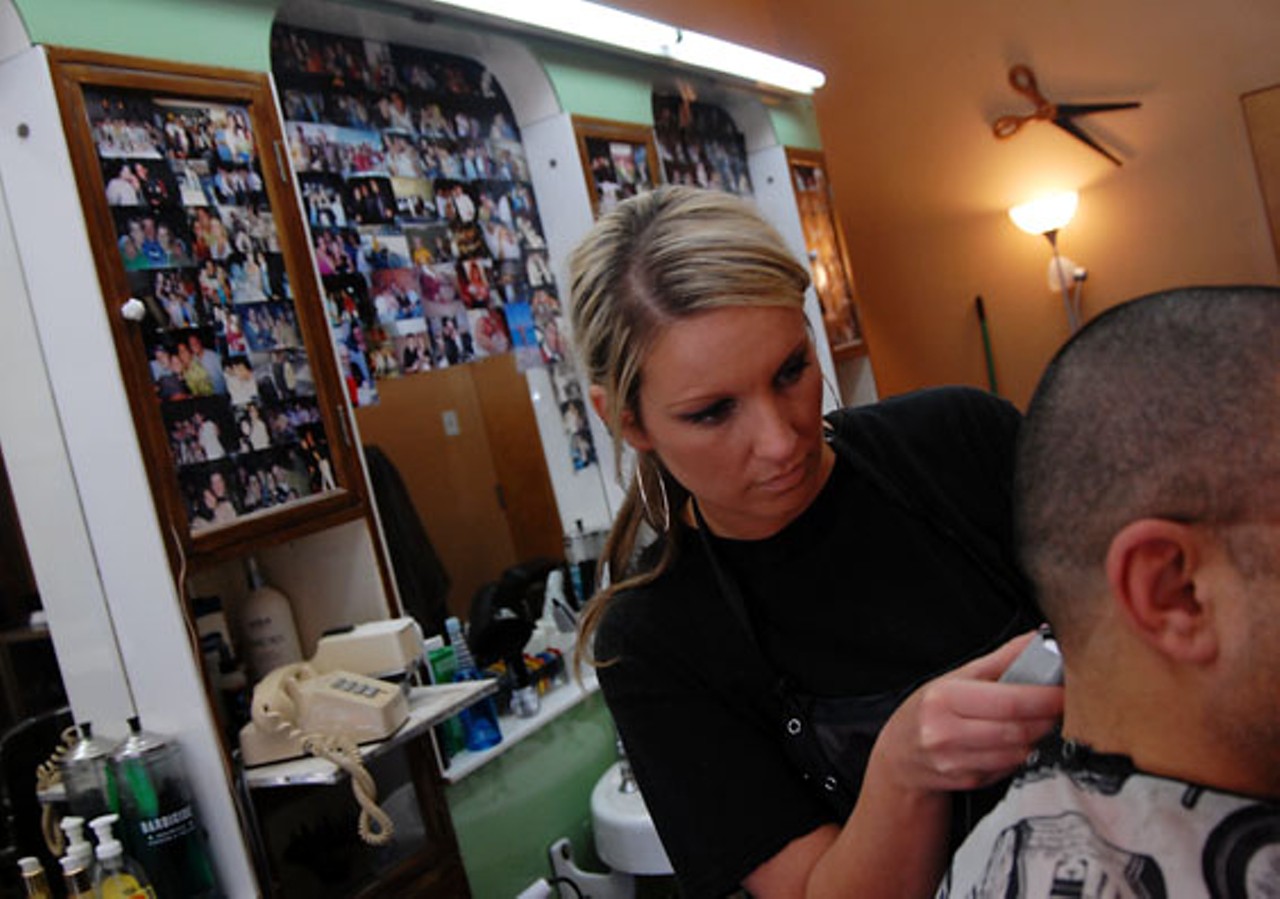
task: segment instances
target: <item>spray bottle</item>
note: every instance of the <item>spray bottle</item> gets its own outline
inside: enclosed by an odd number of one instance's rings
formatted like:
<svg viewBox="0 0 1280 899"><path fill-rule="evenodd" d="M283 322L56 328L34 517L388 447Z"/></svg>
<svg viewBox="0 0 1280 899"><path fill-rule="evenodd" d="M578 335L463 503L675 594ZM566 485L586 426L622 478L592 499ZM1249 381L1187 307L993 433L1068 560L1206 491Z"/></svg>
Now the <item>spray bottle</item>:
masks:
<svg viewBox="0 0 1280 899"><path fill-rule="evenodd" d="M203 829L200 824L184 772L178 744L142 730L139 718L129 718L130 734L113 753L112 764L119 789L121 813L125 822L123 835L132 855L141 863L160 896L188 899L208 899L219 895Z"/></svg>
<svg viewBox="0 0 1280 899"><path fill-rule="evenodd" d="M25 856L18 860L24 891L22 895L28 899L51 899L52 894L49 888L44 870L39 858L32 856Z"/></svg>
<svg viewBox="0 0 1280 899"><path fill-rule="evenodd" d="M156 899L156 894L140 865L124 855L123 846L113 835L111 827L120 817L113 813L94 818L89 824L97 836L98 845L96 851L98 864L94 879L94 892L101 899Z"/></svg>
<svg viewBox="0 0 1280 899"><path fill-rule="evenodd" d="M502 737L497 718L497 712L491 696L485 698L460 712L466 748L475 753L501 742ZM460 621L455 617L448 617L445 623L450 645L454 650L457 664L454 681L478 680L480 676L462 632Z"/></svg>

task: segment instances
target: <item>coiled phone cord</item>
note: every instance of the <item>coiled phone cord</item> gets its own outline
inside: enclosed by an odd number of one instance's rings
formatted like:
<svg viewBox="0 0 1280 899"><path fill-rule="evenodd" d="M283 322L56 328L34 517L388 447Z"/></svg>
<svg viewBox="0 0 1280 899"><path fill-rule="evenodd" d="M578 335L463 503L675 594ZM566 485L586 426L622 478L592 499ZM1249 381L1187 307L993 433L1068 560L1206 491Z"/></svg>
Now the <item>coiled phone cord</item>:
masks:
<svg viewBox="0 0 1280 899"><path fill-rule="evenodd" d="M351 739L320 733L306 733L297 727L285 716L273 709L256 709L255 720L267 719L277 730L296 742L307 754L326 759L349 774L354 798L361 808L357 826L358 834L365 843L375 846L385 845L393 838L395 828L392 819L377 803L377 786L372 776L364 766L357 746Z"/></svg>
<svg viewBox="0 0 1280 899"><path fill-rule="evenodd" d="M76 744L79 735L76 726L72 725L63 730L60 737L61 741L47 760L39 765L36 770L36 789L38 794L62 783L61 762L66 753ZM65 835L59 827L53 803L46 802L42 804L41 821L41 832L47 847L52 855L56 858L61 856L65 847Z"/></svg>
<svg viewBox="0 0 1280 899"><path fill-rule="evenodd" d="M367 844L377 846L384 845L390 841L394 833L394 824L390 817L377 803L377 786L372 776L364 766L357 745L350 740L322 734L307 734L302 737L302 746L307 752L327 759L350 775L353 795L361 808L357 828L360 837Z"/></svg>

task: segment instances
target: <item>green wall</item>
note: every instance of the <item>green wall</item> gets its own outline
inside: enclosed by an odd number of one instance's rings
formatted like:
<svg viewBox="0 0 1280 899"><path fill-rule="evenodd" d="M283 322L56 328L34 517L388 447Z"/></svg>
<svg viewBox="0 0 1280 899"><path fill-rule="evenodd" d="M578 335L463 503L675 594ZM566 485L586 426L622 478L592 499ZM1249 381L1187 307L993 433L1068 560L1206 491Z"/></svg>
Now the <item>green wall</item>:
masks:
<svg viewBox="0 0 1280 899"><path fill-rule="evenodd" d="M590 794L600 776L616 759L613 723L598 692L445 790L473 896L477 899L510 899L538 878L552 875L546 847L563 836L573 843L575 863L584 869L605 870L596 858L590 834Z"/></svg>
<svg viewBox="0 0 1280 899"><path fill-rule="evenodd" d="M34 43L66 46L185 62L261 71L269 71L269 39L271 23L282 0L13 0Z"/></svg>
<svg viewBox="0 0 1280 899"><path fill-rule="evenodd" d="M653 72L633 63L583 48L571 48L542 41L529 41L530 48L546 70L563 110L574 115L587 116L649 126L653 121L652 102Z"/></svg>
<svg viewBox="0 0 1280 899"><path fill-rule="evenodd" d="M13 0L32 42L256 71L270 70L269 39L272 21L283 0ZM569 113L645 125L652 124L651 94L654 69L642 63L587 49L531 39L529 45L548 73L562 109ZM779 144L817 150L821 145L812 103L806 98L788 98L768 107Z"/></svg>
<svg viewBox="0 0 1280 899"><path fill-rule="evenodd" d="M767 109L775 133L781 146L811 150L822 150L816 116L811 100L807 98L794 98L777 105L769 105Z"/></svg>

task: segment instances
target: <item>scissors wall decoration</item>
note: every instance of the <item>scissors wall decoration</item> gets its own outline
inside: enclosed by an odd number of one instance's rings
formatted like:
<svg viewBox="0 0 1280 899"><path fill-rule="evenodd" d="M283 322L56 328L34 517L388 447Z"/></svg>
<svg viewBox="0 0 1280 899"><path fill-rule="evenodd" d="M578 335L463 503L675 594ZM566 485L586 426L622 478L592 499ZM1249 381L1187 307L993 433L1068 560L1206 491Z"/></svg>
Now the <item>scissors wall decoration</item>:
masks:
<svg viewBox="0 0 1280 899"><path fill-rule="evenodd" d="M1049 121L1117 165L1122 165L1121 160L1084 131L1074 119L1094 113L1136 108L1141 105L1138 101L1078 104L1060 104L1049 101L1039 90L1034 73L1029 66L1019 64L1012 67L1009 73L1009 82L1016 91L1031 100L1035 105L1034 111L1025 115L1007 115L999 117L992 125L995 136L1000 139L1010 138L1029 122L1038 120Z"/></svg>

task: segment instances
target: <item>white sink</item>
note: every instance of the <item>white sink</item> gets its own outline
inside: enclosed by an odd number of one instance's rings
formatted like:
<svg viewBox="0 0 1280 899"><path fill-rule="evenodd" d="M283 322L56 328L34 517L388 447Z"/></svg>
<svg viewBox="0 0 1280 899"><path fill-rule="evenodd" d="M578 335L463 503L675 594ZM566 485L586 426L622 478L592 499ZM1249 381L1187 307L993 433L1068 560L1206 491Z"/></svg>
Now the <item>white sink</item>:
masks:
<svg viewBox="0 0 1280 899"><path fill-rule="evenodd" d="M617 762L607 769L594 787L591 799L592 818L596 850L599 857L614 870L640 875L670 875L673 870L639 791L622 792L622 762Z"/></svg>

